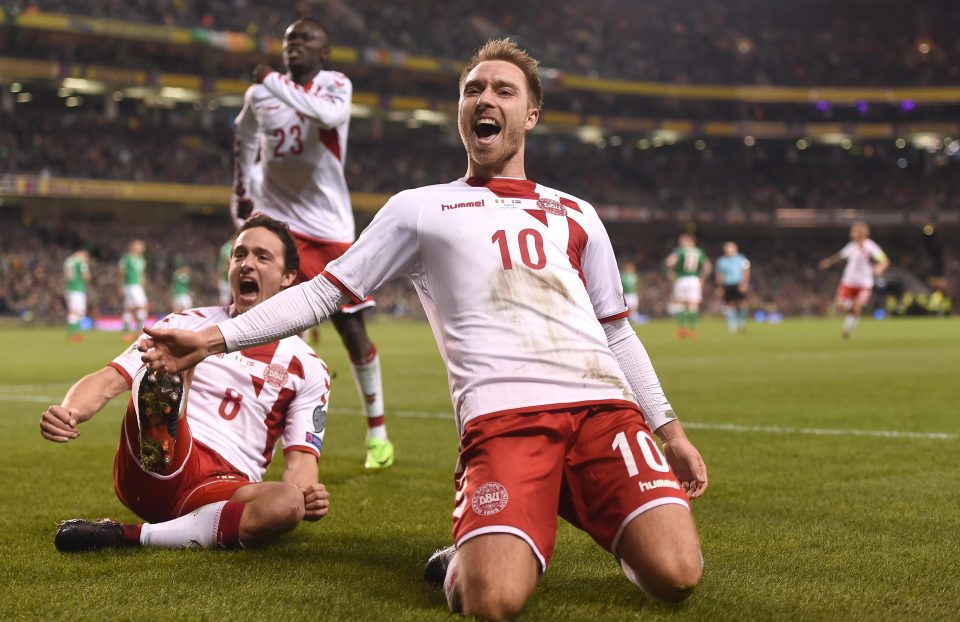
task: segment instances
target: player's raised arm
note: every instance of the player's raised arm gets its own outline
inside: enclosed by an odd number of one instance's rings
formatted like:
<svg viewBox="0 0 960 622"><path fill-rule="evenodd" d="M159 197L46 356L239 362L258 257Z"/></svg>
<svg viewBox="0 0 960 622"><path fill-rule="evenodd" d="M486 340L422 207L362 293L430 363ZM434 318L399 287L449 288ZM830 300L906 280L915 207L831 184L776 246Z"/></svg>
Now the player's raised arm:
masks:
<svg viewBox="0 0 960 622"><path fill-rule="evenodd" d="M258 124L251 102L252 88L247 91L243 108L235 120L235 155L233 185L233 190L230 207L232 215L237 226L251 214L255 208L253 200L254 193L254 184L257 179L256 161L258 150Z"/></svg>
<svg viewBox="0 0 960 622"><path fill-rule="evenodd" d="M342 124L350 118L352 93L352 85L348 77L341 74L329 84L322 88L311 85L304 87L278 72L274 71L263 77L262 85L276 97L306 117L326 128L333 128Z"/></svg>
<svg viewBox="0 0 960 622"><path fill-rule="evenodd" d="M90 419L98 412L114 397L129 389L126 379L114 367L106 367L82 378L72 386L60 404L48 407L41 415L40 424L41 435L48 440L61 443L71 441L79 436L78 425Z"/></svg>

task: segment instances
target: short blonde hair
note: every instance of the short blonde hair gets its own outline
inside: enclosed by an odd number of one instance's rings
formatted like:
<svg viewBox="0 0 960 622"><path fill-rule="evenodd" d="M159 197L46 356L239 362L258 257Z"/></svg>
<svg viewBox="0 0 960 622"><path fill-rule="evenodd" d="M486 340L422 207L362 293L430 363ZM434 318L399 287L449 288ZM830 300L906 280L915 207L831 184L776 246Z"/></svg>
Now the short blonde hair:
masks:
<svg viewBox="0 0 960 622"><path fill-rule="evenodd" d="M491 39L478 49L462 71L459 81L459 89L462 90L468 74L481 63L487 61L499 60L508 62L518 67L525 75L530 93L529 99L532 106L539 110L543 104L543 94L539 71L539 62L509 38Z"/></svg>

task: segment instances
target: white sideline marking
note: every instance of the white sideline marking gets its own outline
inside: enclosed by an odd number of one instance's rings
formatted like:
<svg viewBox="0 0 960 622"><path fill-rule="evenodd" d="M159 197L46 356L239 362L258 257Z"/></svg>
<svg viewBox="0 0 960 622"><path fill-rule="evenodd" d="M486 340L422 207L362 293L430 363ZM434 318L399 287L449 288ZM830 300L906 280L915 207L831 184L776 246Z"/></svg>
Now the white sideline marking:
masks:
<svg viewBox="0 0 960 622"><path fill-rule="evenodd" d="M705 423L690 421L683 421L684 428L742 433L762 433L786 435L793 434L821 436L852 436L899 439L952 440L960 439L960 434L936 432L913 432L889 430L834 429L828 428L801 428L767 425L747 425L727 423ZM51 404L57 404L63 396L37 395L21 395L14 392L21 387L8 385L0 387L0 402L25 402ZM454 420L452 413L420 411L388 411L387 418L394 417L423 419ZM337 408L336 414L355 416L364 416L363 410L352 408ZM37 389L38 385L22 387Z"/></svg>

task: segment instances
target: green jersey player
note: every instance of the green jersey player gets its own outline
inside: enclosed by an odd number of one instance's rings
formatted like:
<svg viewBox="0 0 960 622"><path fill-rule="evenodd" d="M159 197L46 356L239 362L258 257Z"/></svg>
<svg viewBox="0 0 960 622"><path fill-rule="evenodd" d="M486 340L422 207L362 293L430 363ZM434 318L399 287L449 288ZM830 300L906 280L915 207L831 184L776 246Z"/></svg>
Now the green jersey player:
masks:
<svg viewBox="0 0 960 622"><path fill-rule="evenodd" d="M172 278L172 307L174 312L180 312L193 307L193 303L190 290L191 278L191 268L181 259L177 259L174 264L175 268Z"/></svg>
<svg viewBox="0 0 960 622"><path fill-rule="evenodd" d="M699 306L702 300L702 284L712 271L711 262L704 252L697 247L694 236L688 233L684 233L679 236L677 248L672 251L666 260L668 275L674 282L673 295L673 302L680 306L677 315L678 337L682 339L688 336L695 337L697 322L699 318Z"/></svg>
<svg viewBox="0 0 960 622"><path fill-rule="evenodd" d="M68 340L74 342L80 341L79 326L80 322L86 315L87 305L86 286L90 279L89 260L89 253L85 250L78 250L67 257L63 264L63 271L65 282L65 296L67 308L67 332Z"/></svg>
<svg viewBox="0 0 960 622"><path fill-rule="evenodd" d="M123 301L123 328L126 338L131 338L134 330L140 331L147 319L148 301L143 287L146 262L144 255L145 245L142 240L136 239L130 243L127 254L123 255L118 264L118 273Z"/></svg>

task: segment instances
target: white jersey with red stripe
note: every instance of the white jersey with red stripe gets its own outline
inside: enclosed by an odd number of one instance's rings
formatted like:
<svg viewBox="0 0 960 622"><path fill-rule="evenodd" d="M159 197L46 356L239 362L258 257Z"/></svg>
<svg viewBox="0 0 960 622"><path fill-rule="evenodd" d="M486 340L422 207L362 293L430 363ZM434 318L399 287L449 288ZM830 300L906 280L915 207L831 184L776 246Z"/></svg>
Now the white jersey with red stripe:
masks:
<svg viewBox="0 0 960 622"><path fill-rule="evenodd" d="M284 451L303 451L319 457L322 447L329 396L330 380L326 366L300 337L289 337L265 345L224 355L211 356L197 365L189 392L186 413L192 436L215 451L254 482L261 480L273 456L277 440L282 439ZM229 318L229 307L205 307L169 315L156 325L162 328L179 328L198 330ZM135 343L111 363L129 382L143 365Z"/></svg>
<svg viewBox="0 0 960 622"><path fill-rule="evenodd" d="M236 119L234 199L252 199L256 210L287 223L293 231L322 241L351 242L355 239L355 225L344 171L351 106L352 88L350 80L342 72L320 71L305 87L274 71L259 84L251 86L246 92L244 106Z"/></svg>
<svg viewBox="0 0 960 622"><path fill-rule="evenodd" d="M328 265L324 275L356 301L397 275L410 275L418 292L448 371L449 386L460 429L473 418L490 413L608 402L637 402L610 348L601 323L627 316L617 263L606 232L591 204L525 179L467 179L405 191L391 198L346 254Z"/></svg>
<svg viewBox="0 0 960 622"><path fill-rule="evenodd" d="M861 244L851 240L840 252L840 256L847 260L841 279L841 283L850 287L867 288L872 288L874 284L874 263L882 261L886 256L881 248L872 239L866 239Z"/></svg>

